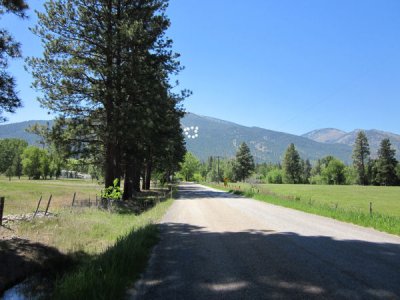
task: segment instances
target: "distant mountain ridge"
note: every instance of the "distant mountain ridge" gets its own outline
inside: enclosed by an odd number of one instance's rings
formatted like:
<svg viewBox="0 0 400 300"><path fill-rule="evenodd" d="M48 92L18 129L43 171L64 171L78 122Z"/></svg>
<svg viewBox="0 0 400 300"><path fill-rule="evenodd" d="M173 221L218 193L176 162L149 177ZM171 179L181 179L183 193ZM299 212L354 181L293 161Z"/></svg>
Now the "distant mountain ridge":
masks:
<svg viewBox="0 0 400 300"><path fill-rule="evenodd" d="M246 142L249 146L257 162L281 162L285 151L290 143L294 143L300 154L305 159L316 160L327 155L333 155L341 159L346 162L350 162L352 149L349 146L340 144L334 146L313 141L307 138L291 134L269 130L257 127L247 127L234 123L213 118L201 116L191 113L187 113L181 122L183 127L188 127L195 126L199 127L199 137L195 139L186 139L187 149L203 160L210 156L234 157L237 149L241 142Z"/></svg>
<svg viewBox="0 0 400 300"><path fill-rule="evenodd" d="M373 129L369 130L357 129L350 132L345 132L337 129L331 128L326 128L322 129L316 130L310 132L303 135L302 136L318 142L333 144L342 144L347 145L351 147L354 145L358 132L362 130L366 133L370 147L372 157L376 157L381 141L385 138L389 138L391 142L392 146L396 151L397 157L400 157L400 135L394 133Z"/></svg>
<svg viewBox="0 0 400 300"><path fill-rule="evenodd" d="M47 120L30 120L26 121L17 123L6 124L0 125L0 139L9 138L17 138L25 140L31 145L38 145L39 137L34 134L26 132L27 128L36 123L46 126L48 124L50 128L54 122L51 120L45 121Z"/></svg>
<svg viewBox="0 0 400 300"><path fill-rule="evenodd" d="M210 156L234 157L237 149L241 142L245 142L249 145L256 162L281 162L285 151L290 143L294 143L302 158L314 161L328 155L332 155L347 163L351 163L352 147L358 130L347 133L337 129L331 128L315 130L302 136L295 135L256 127L247 127L231 122L210 117L197 115L192 113L187 113L181 121L182 127L198 127L198 137L194 138L187 138L186 143L187 149L193 153L201 160L205 160ZM35 120L11 124L0 125L0 139L5 138L20 138L26 140L30 144L36 144L39 139L36 135L28 133L24 130L29 126L37 123L45 125L49 122L50 127L53 121ZM393 145L397 151L397 156L400 157L400 135L376 130L366 130L367 136L370 142L372 154L375 154L382 138L389 137Z"/></svg>

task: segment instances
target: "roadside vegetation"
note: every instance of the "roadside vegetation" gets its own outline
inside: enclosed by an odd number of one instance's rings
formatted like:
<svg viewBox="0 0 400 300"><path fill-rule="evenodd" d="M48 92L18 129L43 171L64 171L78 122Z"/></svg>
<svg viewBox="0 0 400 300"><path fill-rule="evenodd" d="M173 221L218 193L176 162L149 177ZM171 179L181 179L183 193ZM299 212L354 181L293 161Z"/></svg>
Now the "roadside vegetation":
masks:
<svg viewBox="0 0 400 300"><path fill-rule="evenodd" d="M148 211L136 216L132 214L113 214L91 209L85 209L79 214L72 216L67 213L51 222L54 224L44 224L53 244L73 255L77 253L78 257L83 257L82 263L57 281L54 293L54 298L59 299L122 299L126 290L136 280L147 264L151 249L158 240L158 230L155 224L164 214L172 202L172 199L157 205ZM33 232L36 226L29 226L29 231Z"/></svg>
<svg viewBox="0 0 400 300"><path fill-rule="evenodd" d="M35 247L40 245L39 252L50 248L58 251L63 255L45 263L52 270L51 277L57 277L57 280L48 286L49 297L57 299L122 299L127 288L139 275L145 268L150 251L158 239L158 230L156 224L172 203L172 199L164 199L160 197L148 196L145 192L136 197L147 198L152 202L147 206L139 206L137 201L127 201L124 207L110 211L93 207L71 207L71 199L73 191L79 190L81 197L85 192L95 194L101 186L88 180L57 180L35 181L25 179L10 181L3 177L0 182L0 193L7 195L6 208L9 212L14 210L19 213L23 204L29 207L35 207L37 203L36 195L43 192L53 193L56 205L50 210L53 214L47 217L40 217L32 220L9 222L4 228L0 228L2 238L1 249L6 251L8 241L12 242L16 238ZM33 264L41 263L44 258L39 254L37 258L28 257ZM22 196L35 201L24 201L16 199ZM20 249L19 255L31 255ZM46 281L55 279L44 277ZM153 189L152 193L161 192ZM27 213L34 210L26 209ZM14 201L19 203L13 206ZM12 260L8 265L12 266Z"/></svg>

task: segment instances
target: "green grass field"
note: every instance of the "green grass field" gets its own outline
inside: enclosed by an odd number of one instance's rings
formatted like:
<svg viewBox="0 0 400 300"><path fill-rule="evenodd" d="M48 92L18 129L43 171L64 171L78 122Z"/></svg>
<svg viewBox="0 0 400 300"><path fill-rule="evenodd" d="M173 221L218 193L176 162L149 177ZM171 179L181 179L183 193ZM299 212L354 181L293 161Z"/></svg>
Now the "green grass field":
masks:
<svg viewBox="0 0 400 300"><path fill-rule="evenodd" d="M224 187L223 184L211 184L210 186L244 195L259 200L311 213L329 217L367 227L371 227L379 230L400 235L400 187L351 186L308 185L290 185L286 184L280 185L267 184L253 185L242 183L229 183L228 187ZM372 202L372 215L370 215L370 202Z"/></svg>
<svg viewBox="0 0 400 300"><path fill-rule="evenodd" d="M4 215L13 214L20 214L33 212L36 208L40 196L44 196L41 204L42 210L45 209L48 199L51 194L53 195L51 204L50 211L54 211L67 206L71 205L73 195L76 191L76 200L89 199L89 195L93 201L95 199L95 195L99 193L103 186L89 180L72 179L52 180L29 180L26 178L21 178L21 180L14 178L10 181L5 176L0 176L0 196L5 197Z"/></svg>
<svg viewBox="0 0 400 300"><path fill-rule="evenodd" d="M334 206L338 205L338 208L342 208L346 210L360 211L365 213L369 213L369 206L371 201L373 206L373 212L394 216L400 216L400 187L361 186L316 185L266 184L262 184L254 186L262 193L273 193L279 196L299 197L301 201L307 202L311 200L315 203L325 204ZM232 187L239 187L248 189L251 185L240 183L228 185Z"/></svg>

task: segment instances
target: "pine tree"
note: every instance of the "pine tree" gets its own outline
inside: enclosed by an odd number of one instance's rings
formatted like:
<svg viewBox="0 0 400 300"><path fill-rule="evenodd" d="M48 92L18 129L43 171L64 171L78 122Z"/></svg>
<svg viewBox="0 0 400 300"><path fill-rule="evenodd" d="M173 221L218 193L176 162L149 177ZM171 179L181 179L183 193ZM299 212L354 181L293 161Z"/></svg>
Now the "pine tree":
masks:
<svg viewBox="0 0 400 300"><path fill-rule="evenodd" d="M362 185L367 185L368 181L367 170L370 152L368 140L364 131L359 131L354 145L353 152L353 165L357 172L358 178L358 183Z"/></svg>
<svg viewBox="0 0 400 300"><path fill-rule="evenodd" d="M310 183L311 173L312 167L310 162L309 159L306 159L306 161L303 161L302 168L303 169L302 182L306 184Z"/></svg>
<svg viewBox="0 0 400 300"><path fill-rule="evenodd" d="M60 117L54 130L59 134L55 136L65 139L64 146L70 144L70 148L81 156L88 156L104 162L105 187L113 185L114 180L125 176L126 196L130 197L134 191L139 189L140 175L144 176L145 187L149 185L151 173L156 155L175 157L170 153L174 147L178 149L183 143L183 137L176 123L183 114L178 104L188 94L174 95L171 91L172 87L169 81L170 74L177 74L181 68L177 59L178 55L171 50L172 41L164 36L170 23L165 14L168 0L48 0L45 4L46 12L38 14L39 23L33 31L44 40L45 51L42 58L30 58L29 63L35 78L34 86L45 92L40 100L42 105L58 113ZM170 136L174 135L173 144L165 138L156 139L163 135ZM178 151L182 159L184 151Z"/></svg>
<svg viewBox="0 0 400 300"><path fill-rule="evenodd" d="M255 169L255 165L253 157L251 153L250 149L244 141L239 147L238 152L237 150L235 162L233 170L235 177L238 181L244 181Z"/></svg>
<svg viewBox="0 0 400 300"><path fill-rule="evenodd" d="M391 148L391 144L389 139L383 139L380 145L380 149L378 150L377 169L377 175L376 181L381 185L394 185L398 184L398 180L396 172L397 161L395 157L395 150Z"/></svg>
<svg viewBox="0 0 400 300"><path fill-rule="evenodd" d="M283 164L285 182L294 184L301 183L302 169L299 153L297 151L293 143L291 143L287 149L284 157Z"/></svg>
<svg viewBox="0 0 400 300"><path fill-rule="evenodd" d="M21 58L20 44L14 40L7 30L0 28L0 123L7 119L1 115L5 112L14 113L15 109L21 106L21 101L15 90L15 80L6 70L8 66L8 58ZM21 18L25 18L26 17L24 13L28 6L23 0L9 0L7 1L0 1L0 16L7 12L13 13Z"/></svg>

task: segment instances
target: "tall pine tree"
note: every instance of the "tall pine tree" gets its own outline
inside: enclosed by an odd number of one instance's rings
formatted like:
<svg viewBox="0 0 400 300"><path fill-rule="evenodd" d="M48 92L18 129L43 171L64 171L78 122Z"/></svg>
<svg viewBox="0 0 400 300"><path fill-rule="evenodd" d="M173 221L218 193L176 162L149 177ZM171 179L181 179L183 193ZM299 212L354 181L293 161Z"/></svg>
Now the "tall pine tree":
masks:
<svg viewBox="0 0 400 300"><path fill-rule="evenodd" d="M29 63L35 78L35 86L44 92L40 100L42 105L58 113L59 117L57 128L59 135L67 139L73 151L94 157L104 162L105 186L111 186L114 180L125 175L128 198L136 190L144 167L146 168L146 174L150 174L154 154L160 154L154 149L152 136L162 134L155 129L163 126L163 121L169 118L166 114L171 113L178 119L183 115L178 107L180 98L172 94L169 79L170 74L177 74L181 68L177 59L178 55L171 50L172 41L164 36L170 23L165 14L168 0L48 0L45 4L45 13L38 13L39 23L33 31L43 40L45 50L42 58L30 58ZM168 130L172 130L175 135L182 138L175 141L183 143L183 137L178 126L170 126ZM144 181L149 182L148 175ZM62 132L67 128L69 133Z"/></svg>
<svg viewBox="0 0 400 300"><path fill-rule="evenodd" d="M236 158L233 170L234 175L235 173L235 178L239 181L244 181L255 169L255 165L253 157L251 154L250 148L248 146L244 141L239 147L239 148L236 154Z"/></svg>
<svg viewBox="0 0 400 300"><path fill-rule="evenodd" d="M368 175L367 173L370 154L370 150L368 140L366 135L364 131L359 131L356 138L353 150L353 164L356 171L357 171L358 183L362 185L368 185Z"/></svg>
<svg viewBox="0 0 400 300"><path fill-rule="evenodd" d="M395 157L395 150L391 148L391 144L389 139L383 139L381 142L380 147L378 151L378 158L376 164L377 168L376 181L381 185L394 185L398 184L398 180L396 172L397 161Z"/></svg>
<svg viewBox="0 0 400 300"><path fill-rule="evenodd" d="M296 149L294 144L292 142L287 149L284 158L283 162L283 166L285 182L288 183L294 184L301 183L302 175L303 170L302 167L299 154Z"/></svg>

